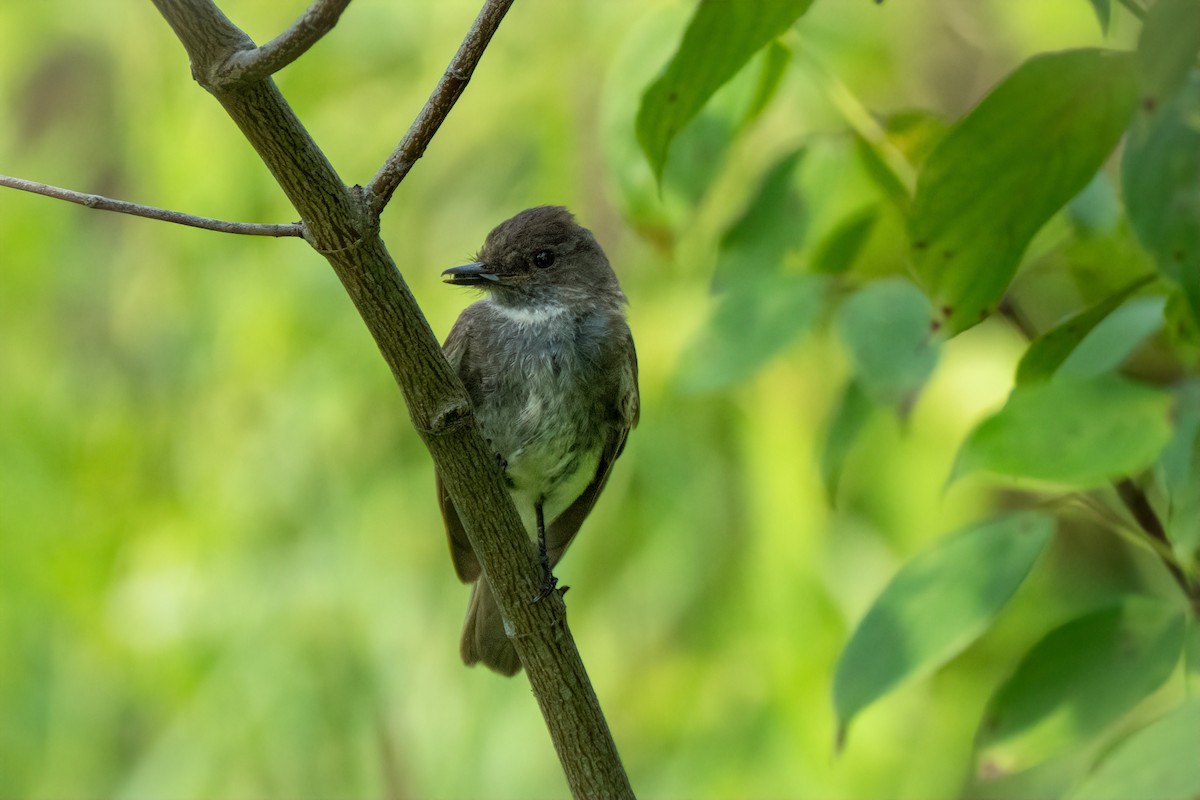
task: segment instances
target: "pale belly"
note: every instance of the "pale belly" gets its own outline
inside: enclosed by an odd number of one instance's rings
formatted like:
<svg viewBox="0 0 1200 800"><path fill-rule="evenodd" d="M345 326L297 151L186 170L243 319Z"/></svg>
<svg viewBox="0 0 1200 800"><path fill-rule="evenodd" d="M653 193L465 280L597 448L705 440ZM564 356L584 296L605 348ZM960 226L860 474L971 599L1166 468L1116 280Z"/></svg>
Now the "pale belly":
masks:
<svg viewBox="0 0 1200 800"><path fill-rule="evenodd" d="M536 531L535 503L542 498L544 522L548 526L579 497L594 478L597 470L600 452L598 448L576 459L577 465L575 470L564 477L546 492L537 480L523 480L521 474L523 470L519 467L515 475L511 467L509 473L512 484L510 491L526 529L532 536Z"/></svg>
<svg viewBox="0 0 1200 800"><path fill-rule="evenodd" d="M496 415L486 414L481 422L498 454L504 461L511 494L528 531L536 532L535 505L540 499L543 506L544 522L548 525L578 498L595 477L601 451L601 439L573 409L578 406L562 394L552 392L542 394L530 393L520 408L495 409Z"/></svg>

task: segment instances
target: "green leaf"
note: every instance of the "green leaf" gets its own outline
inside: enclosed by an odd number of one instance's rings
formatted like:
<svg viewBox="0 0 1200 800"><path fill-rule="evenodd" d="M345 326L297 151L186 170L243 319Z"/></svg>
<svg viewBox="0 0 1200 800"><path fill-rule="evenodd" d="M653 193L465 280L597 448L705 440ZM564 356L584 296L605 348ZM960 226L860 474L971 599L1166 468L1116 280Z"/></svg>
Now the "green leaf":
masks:
<svg viewBox="0 0 1200 800"><path fill-rule="evenodd" d="M837 408L827 428L827 432L820 459L820 470L828 501L832 506L835 502L838 486L847 455L873 411L873 406L859 382L852 380L846 386Z"/></svg>
<svg viewBox="0 0 1200 800"><path fill-rule="evenodd" d="M1133 734L1114 749L1085 781L1067 796L1067 800L1129 800L1133 798L1152 798L1156 800L1194 800L1200 793L1200 699L1192 699L1180 707Z"/></svg>
<svg viewBox="0 0 1200 800"><path fill-rule="evenodd" d="M1071 376L1080 378L1093 377L1115 370L1150 337L1162 328L1164 323L1163 313L1166 301L1164 296L1147 296L1131 299L1099 323L1067 357L1057 371L1057 376Z"/></svg>
<svg viewBox="0 0 1200 800"><path fill-rule="evenodd" d="M1168 294L1164 315L1166 319L1164 338L1182 363L1200 363L1200 322L1192 308L1192 304L1185 295L1183 287L1173 284Z"/></svg>
<svg viewBox="0 0 1200 800"><path fill-rule="evenodd" d="M862 619L839 658L833 685L834 702L840 729L844 732L855 715L904 681L931 673L973 643L990 625L1024 579L1054 532L1054 517L1038 511L1025 511L980 523L947 536L903 566Z"/></svg>
<svg viewBox="0 0 1200 800"><path fill-rule="evenodd" d="M802 148L785 155L767 172L757 193L739 218L722 236L716 271L715 283L720 287L747 274L777 273L787 252L799 248L805 239L807 219L803 200L794 183L795 171L805 152Z"/></svg>
<svg viewBox="0 0 1200 800"><path fill-rule="evenodd" d="M1179 88L1194 65L1200 49L1200 0L1156 0L1147 14L1138 42L1137 59L1144 107L1152 108L1163 103Z"/></svg>
<svg viewBox="0 0 1200 800"><path fill-rule="evenodd" d="M887 200L895 207L907 213L912 201L911 191L894 165L890 164L886 158L881 146L860 135L854 135L855 149L866 173Z"/></svg>
<svg viewBox="0 0 1200 800"><path fill-rule="evenodd" d="M1089 0L1092 6L1100 25L1102 32L1108 34L1111 16L1111 5L1110 0Z"/></svg>
<svg viewBox="0 0 1200 800"><path fill-rule="evenodd" d="M957 458L950 480L975 470L985 470L1002 475L1061 483L1079 487L1098 486L1151 465L1171 436L1169 416L1170 394L1110 374L1090 379L1062 378L1045 383L1016 387L1001 411L986 419L970 433Z"/></svg>
<svg viewBox="0 0 1200 800"><path fill-rule="evenodd" d="M1171 495L1185 490L1200 477L1200 413L1200 382L1193 381L1176 388L1178 397L1173 439L1162 451L1161 460L1165 487Z"/></svg>
<svg viewBox="0 0 1200 800"><path fill-rule="evenodd" d="M780 274L749 277L736 283L723 293L707 325L682 358L680 384L681 390L696 392L718 389L749 378L778 353L812 326L824 306L828 285L827 278L808 274Z"/></svg>
<svg viewBox="0 0 1200 800"><path fill-rule="evenodd" d="M1185 637L1184 652L1184 676L1189 685L1193 685L1193 678L1200 677L1200 626L1193 624L1188 627Z"/></svg>
<svg viewBox="0 0 1200 800"><path fill-rule="evenodd" d="M1130 220L1139 240L1155 257L1160 272L1181 285L1194 317L1200 320L1200 122L1200 71L1196 71L1174 97L1152 112L1140 114L1130 133L1122 161L1122 183Z"/></svg>
<svg viewBox="0 0 1200 800"><path fill-rule="evenodd" d="M1116 231L1121 219L1122 207L1112 178L1104 171L1097 173L1083 190L1068 202L1066 209L1069 218L1078 231L1086 235L1111 235Z"/></svg>
<svg viewBox="0 0 1200 800"><path fill-rule="evenodd" d="M879 218L879 209L874 206L869 206L852 213L838 223L836 227L817 249L812 261L812 268L815 272L827 274L842 274L851 268L869 239L875 225Z"/></svg>
<svg viewBox="0 0 1200 800"><path fill-rule="evenodd" d="M756 52L783 33L808 10L813 0L759 0L755 2L714 2L710 0L698 4L678 49L662 74L645 90L637 119L637 137L656 177L660 180L671 143L688 122L692 120L716 90L736 74Z"/></svg>
<svg viewBox="0 0 1200 800"><path fill-rule="evenodd" d="M1087 185L1124 132L1136 104L1137 87L1132 54L1085 49L1036 56L1022 65L960 122L928 157L920 171L910 228L915 270L950 332L956 333L979 323L1003 295L1030 240L1049 218Z"/></svg>
<svg viewBox="0 0 1200 800"><path fill-rule="evenodd" d="M874 282L859 290L846 301L838 313L837 324L859 381L869 396L879 404L896 407L903 413L912 405L918 392L935 367L940 349L940 339L931 328L932 310L923 293L906 280L894 278Z"/></svg>
<svg viewBox="0 0 1200 800"><path fill-rule="evenodd" d="M742 129L746 127L759 117L776 93L792 57L791 49L777 40L772 40L761 52L761 65L755 90L741 124Z"/></svg>
<svg viewBox="0 0 1200 800"><path fill-rule="evenodd" d="M656 184L656 202L663 202L662 197L679 198L692 207L699 206L723 169L727 154L736 136L733 120L729 118L728 109L719 109L716 103L708 105L674 142L673 158Z"/></svg>
<svg viewBox="0 0 1200 800"><path fill-rule="evenodd" d="M1101 731L1166 681L1180 658L1186 619L1180 608L1157 601L1133 598L1126 602L1081 616L1051 631L1029 652L991 700L980 735L981 759L988 774L1004 774L1024 770Z"/></svg>
<svg viewBox="0 0 1200 800"><path fill-rule="evenodd" d="M1020 386L1049 380L1068 357L1098 324L1109 316L1134 293L1149 283L1154 278L1144 277L1133 282L1117 292L1092 306L1072 316L1032 342L1019 364L1015 382Z"/></svg>
<svg viewBox="0 0 1200 800"><path fill-rule="evenodd" d="M891 115L880 121L884 131L883 141L877 141L862 130L856 130L854 138L855 150L868 176L887 199L907 216L911 206L915 180L910 174L927 156L935 144L943 138L948 128L945 120L929 111L906 111Z"/></svg>
<svg viewBox="0 0 1200 800"><path fill-rule="evenodd" d="M1160 458L1160 466L1168 500L1166 534L1185 564L1200 557L1200 382L1193 381L1177 388L1176 415L1172 439L1164 449Z"/></svg>
<svg viewBox="0 0 1200 800"><path fill-rule="evenodd" d="M710 321L682 358L681 387L684 391L707 391L731 385L749 377L812 325L824 305L828 281L824 276L786 274L780 270L786 254L802 245L806 231L806 215L802 198L794 185L794 173L805 152L801 148L782 157L766 174L755 197L722 237L713 283L722 293Z"/></svg>

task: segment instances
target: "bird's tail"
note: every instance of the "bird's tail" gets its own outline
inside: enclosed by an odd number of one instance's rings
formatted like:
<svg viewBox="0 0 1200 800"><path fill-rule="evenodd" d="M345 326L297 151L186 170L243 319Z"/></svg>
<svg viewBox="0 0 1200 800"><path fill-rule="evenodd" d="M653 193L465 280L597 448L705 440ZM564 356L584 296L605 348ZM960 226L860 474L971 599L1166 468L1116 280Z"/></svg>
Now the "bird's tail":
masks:
<svg viewBox="0 0 1200 800"><path fill-rule="evenodd" d="M481 662L491 669L506 676L515 675L521 668L521 663L514 647L504 630L503 619L491 588L484 577L480 576L474 584L464 626L460 647L461 658L468 666Z"/></svg>

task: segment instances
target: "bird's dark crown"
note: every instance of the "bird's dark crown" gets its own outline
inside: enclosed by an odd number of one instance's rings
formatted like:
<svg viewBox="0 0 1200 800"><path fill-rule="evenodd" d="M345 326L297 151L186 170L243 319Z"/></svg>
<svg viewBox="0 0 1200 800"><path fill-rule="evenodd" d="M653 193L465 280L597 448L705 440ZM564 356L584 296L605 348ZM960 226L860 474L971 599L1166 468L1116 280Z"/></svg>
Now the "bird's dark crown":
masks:
<svg viewBox="0 0 1200 800"><path fill-rule="evenodd" d="M619 308L624 301L619 285L606 257L591 232L576 223L572 214L562 206L542 206L525 210L497 226L489 234L474 264L446 271L452 283L476 285L488 291L495 302L513 306L527 306L550 303L572 307L588 303Z"/></svg>

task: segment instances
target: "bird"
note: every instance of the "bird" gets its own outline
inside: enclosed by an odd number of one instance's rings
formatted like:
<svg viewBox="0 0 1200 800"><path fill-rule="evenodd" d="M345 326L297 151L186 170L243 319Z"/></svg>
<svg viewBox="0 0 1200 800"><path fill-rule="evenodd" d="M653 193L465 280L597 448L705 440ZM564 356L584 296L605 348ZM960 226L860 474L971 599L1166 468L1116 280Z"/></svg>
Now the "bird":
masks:
<svg viewBox="0 0 1200 800"><path fill-rule="evenodd" d="M528 534L536 537L544 581L534 603L556 588L553 570L597 501L641 413L636 350L625 312L627 301L612 267L593 234L562 206L542 206L524 210L492 229L473 262L442 271L446 284L481 288L486 295L463 310L444 342L443 351L467 391L478 426L493 451ZM469 666L480 662L499 674L511 676L521 670L521 662L505 630L502 615L450 496L438 475L437 494L456 574L473 587L460 643L461 660Z"/></svg>

